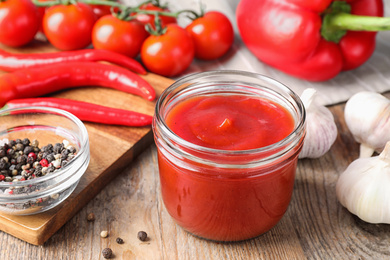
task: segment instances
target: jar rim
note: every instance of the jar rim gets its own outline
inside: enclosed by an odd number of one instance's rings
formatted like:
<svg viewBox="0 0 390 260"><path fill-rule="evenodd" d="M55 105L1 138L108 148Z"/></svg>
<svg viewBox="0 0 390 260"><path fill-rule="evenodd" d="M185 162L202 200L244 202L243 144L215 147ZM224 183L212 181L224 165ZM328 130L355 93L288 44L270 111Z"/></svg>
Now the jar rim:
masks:
<svg viewBox="0 0 390 260"><path fill-rule="evenodd" d="M267 152L282 148L289 144L300 139L305 129L305 124L306 112L303 104L299 96L288 87L282 83L270 77L256 73L246 71L232 70L221 70L217 71L198 72L183 77L172 84L161 94L157 101L155 108L155 116L153 124L153 128L158 127L162 131L164 136L170 139L174 143L191 150L207 153L217 153L223 155L242 156L242 155ZM224 75L245 77L246 78L254 80L259 80L270 84L276 87L279 91L283 92L291 99L298 115L298 121L291 133L281 140L272 144L258 148L243 150L233 150L217 149L195 144L180 137L169 128L164 119L161 110L164 103L167 99L172 99L175 95L171 94L179 87L185 84L198 79L214 76L224 76ZM224 83L228 82L236 85L237 81L232 80L227 82L225 78ZM214 81L210 83L215 83L218 81Z"/></svg>

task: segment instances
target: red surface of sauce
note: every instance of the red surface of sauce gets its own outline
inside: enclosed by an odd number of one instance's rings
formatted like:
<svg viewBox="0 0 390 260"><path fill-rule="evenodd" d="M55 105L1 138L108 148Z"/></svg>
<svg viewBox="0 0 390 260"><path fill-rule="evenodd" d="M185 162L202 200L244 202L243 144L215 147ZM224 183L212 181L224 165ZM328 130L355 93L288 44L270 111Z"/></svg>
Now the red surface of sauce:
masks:
<svg viewBox="0 0 390 260"><path fill-rule="evenodd" d="M269 230L280 220L289 205L293 189L299 146L291 151L287 159L274 162L269 165L243 169L235 168L221 168L213 166L200 164L188 159L176 159L160 149L158 153L161 187L164 203L169 213L177 223L192 234L208 239L220 241L237 241L255 237ZM166 118L167 125L178 135L188 141L207 147L230 150L251 149L268 145L276 142L284 138L294 130L294 119L286 109L275 103L268 100L235 95L225 96L195 97L178 104L169 112Z"/></svg>
<svg viewBox="0 0 390 260"><path fill-rule="evenodd" d="M294 127L294 120L291 115L286 109L275 103L268 100L240 95L224 96L195 97L178 104L169 112L166 118L166 123L171 130L182 138L193 143L206 147L227 150L245 150L263 147L280 141L292 132Z"/></svg>

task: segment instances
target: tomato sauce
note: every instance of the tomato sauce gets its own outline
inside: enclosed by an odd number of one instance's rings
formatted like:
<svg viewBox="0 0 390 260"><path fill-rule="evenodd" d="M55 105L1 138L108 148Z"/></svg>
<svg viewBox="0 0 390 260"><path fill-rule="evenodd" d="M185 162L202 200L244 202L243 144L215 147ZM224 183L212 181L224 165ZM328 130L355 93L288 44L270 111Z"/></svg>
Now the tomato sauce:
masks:
<svg viewBox="0 0 390 260"><path fill-rule="evenodd" d="M292 195L299 145L286 159L273 161L273 163L249 168L225 167L204 164L183 158L179 161L170 156L162 149L158 149L158 157L162 196L167 210L177 223L192 234L208 239L219 241L238 241L255 237L269 230L282 218L289 204ZM177 104L167 113L165 120L168 127L177 135L189 142L205 147L233 151L255 149L273 144L285 138L294 131L295 123L294 119L290 112L282 106L267 99L242 95L212 95L192 97ZM207 155L202 158L212 160L211 156Z"/></svg>
<svg viewBox="0 0 390 260"><path fill-rule="evenodd" d="M166 122L168 126L175 134L188 141L201 146L217 149L228 150L242 150L255 149L273 144L283 139L293 131L294 127L294 120L291 114L283 107L269 100L241 95L216 96L200 97L194 97L178 104L170 111L166 118Z"/></svg>

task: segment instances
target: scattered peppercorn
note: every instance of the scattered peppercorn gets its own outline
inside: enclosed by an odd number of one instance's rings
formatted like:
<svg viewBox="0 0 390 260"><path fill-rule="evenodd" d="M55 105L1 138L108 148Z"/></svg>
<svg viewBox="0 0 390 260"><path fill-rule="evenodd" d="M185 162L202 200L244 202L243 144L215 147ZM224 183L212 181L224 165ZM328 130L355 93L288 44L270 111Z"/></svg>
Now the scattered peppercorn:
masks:
<svg viewBox="0 0 390 260"><path fill-rule="evenodd" d="M112 250L110 248L106 248L102 250L102 254L105 259L108 259L112 257Z"/></svg>
<svg viewBox="0 0 390 260"><path fill-rule="evenodd" d="M91 222L95 221L95 214L93 213L89 213L87 216L87 221Z"/></svg>
<svg viewBox="0 0 390 260"><path fill-rule="evenodd" d="M122 238L118 237L117 239L116 237L116 242L119 244L123 244L124 242L124 240Z"/></svg>
<svg viewBox="0 0 390 260"><path fill-rule="evenodd" d="M147 233L144 231L139 231L137 235L138 239L142 241L146 241L147 237Z"/></svg>
<svg viewBox="0 0 390 260"><path fill-rule="evenodd" d="M106 238L108 235L108 231L104 230L105 231L101 231L100 235L102 238Z"/></svg>

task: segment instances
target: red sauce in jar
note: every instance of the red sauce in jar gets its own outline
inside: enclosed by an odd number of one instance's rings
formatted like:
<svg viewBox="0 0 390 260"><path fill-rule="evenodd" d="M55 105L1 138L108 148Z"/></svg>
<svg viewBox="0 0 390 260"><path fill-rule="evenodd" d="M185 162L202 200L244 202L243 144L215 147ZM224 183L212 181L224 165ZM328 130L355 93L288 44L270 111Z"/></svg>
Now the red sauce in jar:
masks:
<svg viewBox="0 0 390 260"><path fill-rule="evenodd" d="M294 127L294 120L291 114L283 107L269 100L241 95L229 95L227 96L210 96L194 97L178 104L169 112L165 120L169 128L176 134L185 140L201 146L217 149L228 150L242 150L255 149L273 144L283 139L293 131Z"/></svg>
<svg viewBox="0 0 390 260"><path fill-rule="evenodd" d="M266 232L276 224L284 214L289 204L291 198L294 182L299 146L283 161L277 160L269 164L251 168L221 168L217 166L203 164L183 158L180 163L168 156L159 149L158 154L162 197L167 210L176 222L185 229L195 235L208 239L220 241L237 241L251 238ZM259 148L273 144L285 138L294 131L295 121L289 111L282 106L267 99L241 95L213 95L193 97L176 104L166 115L165 121L168 127L176 134L187 141L205 147L223 150L245 150Z"/></svg>

